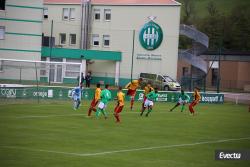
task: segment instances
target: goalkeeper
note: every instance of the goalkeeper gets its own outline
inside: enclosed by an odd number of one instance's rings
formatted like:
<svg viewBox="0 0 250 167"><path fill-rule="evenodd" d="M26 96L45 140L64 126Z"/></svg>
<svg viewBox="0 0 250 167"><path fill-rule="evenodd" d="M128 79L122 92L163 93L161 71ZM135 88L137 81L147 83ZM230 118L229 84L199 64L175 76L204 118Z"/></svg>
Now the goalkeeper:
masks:
<svg viewBox="0 0 250 167"><path fill-rule="evenodd" d="M82 85L79 86L74 88L72 91L73 106L74 110L77 110L79 107L81 103L81 99L82 89Z"/></svg>
<svg viewBox="0 0 250 167"><path fill-rule="evenodd" d="M171 109L170 108L170 112L174 110L174 109L180 105L182 105L181 111L182 113L185 107L185 103L186 104L189 102L190 98L184 91L185 90L181 90L181 94L179 96L177 104Z"/></svg>

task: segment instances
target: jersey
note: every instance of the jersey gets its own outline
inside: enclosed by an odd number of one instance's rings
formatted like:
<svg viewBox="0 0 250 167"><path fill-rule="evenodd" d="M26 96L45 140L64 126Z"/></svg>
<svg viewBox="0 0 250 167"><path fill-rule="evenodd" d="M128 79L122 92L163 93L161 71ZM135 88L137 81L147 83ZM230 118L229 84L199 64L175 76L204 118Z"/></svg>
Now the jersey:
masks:
<svg viewBox="0 0 250 167"><path fill-rule="evenodd" d="M111 92L107 89L105 89L101 91L101 97L100 95L101 99L101 103L102 102L105 104L109 103L107 102L111 100Z"/></svg>
<svg viewBox="0 0 250 167"><path fill-rule="evenodd" d="M119 104L119 106L124 106L124 103L125 99L124 101L125 97L125 94L122 92L118 92L117 95L117 100Z"/></svg>
<svg viewBox="0 0 250 167"><path fill-rule="evenodd" d="M152 91L146 96L148 100L152 101L156 101L156 100L158 96L157 92L156 94L155 91Z"/></svg>
<svg viewBox="0 0 250 167"><path fill-rule="evenodd" d="M77 87L73 89L72 92L72 99L73 97L75 101L77 99L81 99L81 97L82 89L79 87Z"/></svg>
<svg viewBox="0 0 250 167"><path fill-rule="evenodd" d="M100 100L101 92L101 88L96 88L95 92L95 96L94 97L95 101L96 101Z"/></svg>
<svg viewBox="0 0 250 167"><path fill-rule="evenodd" d="M144 90L144 94L145 96L149 93L155 89L150 86L145 86Z"/></svg>
<svg viewBox="0 0 250 167"><path fill-rule="evenodd" d="M139 86L139 81L137 80L133 80L133 81L127 84L126 87L127 89L136 90Z"/></svg>
<svg viewBox="0 0 250 167"><path fill-rule="evenodd" d="M190 98L185 92L184 94L180 94L179 96L179 100L180 99L184 101L188 101L187 102L191 99Z"/></svg>
<svg viewBox="0 0 250 167"><path fill-rule="evenodd" d="M195 91L193 95L194 99L194 101L198 103L201 99L200 93L197 91Z"/></svg>

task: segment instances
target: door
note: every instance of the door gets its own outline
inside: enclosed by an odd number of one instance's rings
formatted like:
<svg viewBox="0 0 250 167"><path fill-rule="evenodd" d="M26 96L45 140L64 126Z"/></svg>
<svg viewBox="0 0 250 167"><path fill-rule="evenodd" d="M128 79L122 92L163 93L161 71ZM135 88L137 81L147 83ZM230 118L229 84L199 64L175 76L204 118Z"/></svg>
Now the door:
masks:
<svg viewBox="0 0 250 167"><path fill-rule="evenodd" d="M212 86L216 86L217 85L218 77L218 69L217 68L213 68L212 71L212 78L211 82Z"/></svg>
<svg viewBox="0 0 250 167"><path fill-rule="evenodd" d="M62 65L56 65L56 82L58 83L62 83Z"/></svg>
<svg viewBox="0 0 250 167"><path fill-rule="evenodd" d="M58 64L54 64L50 65L50 67L49 78L50 82L55 83L62 83L62 65Z"/></svg>

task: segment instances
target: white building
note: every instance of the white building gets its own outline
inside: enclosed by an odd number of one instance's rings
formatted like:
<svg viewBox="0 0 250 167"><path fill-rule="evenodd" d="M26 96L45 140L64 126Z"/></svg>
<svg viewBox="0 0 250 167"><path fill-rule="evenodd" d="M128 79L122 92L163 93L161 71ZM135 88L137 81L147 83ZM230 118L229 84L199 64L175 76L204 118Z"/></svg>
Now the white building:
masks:
<svg viewBox="0 0 250 167"><path fill-rule="evenodd" d="M177 70L178 48L180 9L180 4L173 0L157 0L153 1L145 0L93 0L91 1L71 0L39 0L35 1L27 0L22 1L12 0L1 1L0 10L0 58L10 59L41 60L69 62L79 62L83 64L83 73L91 70L94 83L102 80L107 83L124 85L132 78L137 78L141 72L164 74L176 79ZM63 69L60 65L53 70L59 72L48 75L51 71L41 74L40 79L53 82L70 82L76 78L79 73L71 70ZM41 41L43 31L43 45L48 47L51 40L54 48L52 53L48 54L48 48L41 49ZM5 74L9 78L16 79L15 72L11 75L1 72L1 79L5 78ZM32 79L28 72L23 78ZM42 22L42 11L43 13L43 25ZM52 34L52 40L49 39Z"/></svg>
<svg viewBox="0 0 250 167"><path fill-rule="evenodd" d="M43 3L43 0L21 0L23 1L17 0L1 0L0 3L0 59L12 59L35 60L41 60L41 52L42 30ZM2 79L6 78L7 79L17 79L17 71L12 71L14 70L8 72L0 70L0 78ZM30 74L30 72L26 70L26 74L23 79L33 79L35 74ZM1 67L1 61L0 64Z"/></svg>
<svg viewBox="0 0 250 167"><path fill-rule="evenodd" d="M86 70L92 72L94 82L102 80L111 84L118 84L123 85L129 81L131 77L136 79L141 72L164 74L176 79L177 73L178 45L179 35L180 8L180 4L173 0L92 0L89 2L78 0L44 0L44 20L43 29L45 45L48 45L50 34L51 36L52 21L53 19L53 39L55 47L64 48L70 48L75 50L65 50L64 54L55 53L54 57L61 61L66 61L81 62L86 66ZM122 57L116 58L120 55L111 56L116 53L120 53ZM88 52L78 49L87 49L91 51ZM96 51L110 51L108 52L100 52L98 55ZM48 54L42 56L48 60Z"/></svg>

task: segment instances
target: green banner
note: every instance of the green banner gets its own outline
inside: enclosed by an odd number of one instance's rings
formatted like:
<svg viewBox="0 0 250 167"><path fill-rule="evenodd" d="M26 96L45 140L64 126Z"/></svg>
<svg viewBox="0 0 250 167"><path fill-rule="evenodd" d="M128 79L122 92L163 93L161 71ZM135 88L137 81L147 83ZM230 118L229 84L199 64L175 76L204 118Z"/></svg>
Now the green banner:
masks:
<svg viewBox="0 0 250 167"><path fill-rule="evenodd" d="M1 87L0 90L0 98L4 98L25 99L43 99L66 100L71 98L71 92L73 88L65 87L11 87ZM224 101L224 94L212 93L201 93L201 103L223 103ZM181 92L164 91L160 91L159 94L157 101L162 102L176 102L178 101L179 93ZM94 89L84 89L82 93L82 99L85 100L89 100L93 99L94 93ZM138 90L136 94L135 99L137 101L142 101L143 99L143 92L142 90ZM117 90L111 90L112 98L116 98ZM187 93L190 97L190 101L192 101L192 92L187 92ZM127 97L126 95L126 101L130 100L128 95ZM124 90L124 93L126 93L126 90Z"/></svg>

